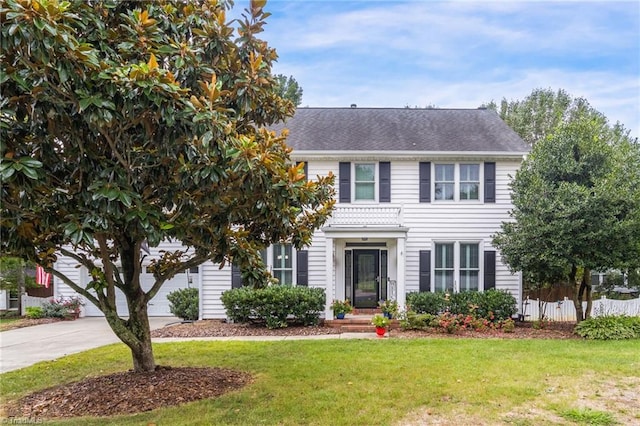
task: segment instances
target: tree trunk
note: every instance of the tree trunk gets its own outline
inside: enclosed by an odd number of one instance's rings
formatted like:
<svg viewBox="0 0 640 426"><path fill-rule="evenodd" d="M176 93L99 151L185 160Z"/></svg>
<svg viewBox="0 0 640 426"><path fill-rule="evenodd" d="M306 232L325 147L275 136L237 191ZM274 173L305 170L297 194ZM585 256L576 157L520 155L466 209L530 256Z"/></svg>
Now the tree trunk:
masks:
<svg viewBox="0 0 640 426"><path fill-rule="evenodd" d="M590 318L591 314L593 301L592 300L591 270L586 267L583 272L582 282L582 286L585 292L585 297L587 304L586 309L584 313L584 319Z"/></svg>
<svg viewBox="0 0 640 426"><path fill-rule="evenodd" d="M17 304L18 314L22 316L26 313L23 312L22 299L23 293L25 293L25 261L20 260L18 269L17 290L18 296L17 300Z"/></svg>
<svg viewBox="0 0 640 426"><path fill-rule="evenodd" d="M156 365L152 348L150 328L148 318L146 307L144 308L130 311L129 319L125 320L119 317L116 312L112 312L106 313L106 317L110 326L119 339L129 347L131 351L133 362L133 370L136 372L150 372L155 371Z"/></svg>
<svg viewBox="0 0 640 426"><path fill-rule="evenodd" d="M571 271L569 275L569 283L573 291L573 299L574 305L576 312L576 323L580 323L583 318L582 295L583 291L582 286L582 281L576 280L577 271L577 267L573 264Z"/></svg>

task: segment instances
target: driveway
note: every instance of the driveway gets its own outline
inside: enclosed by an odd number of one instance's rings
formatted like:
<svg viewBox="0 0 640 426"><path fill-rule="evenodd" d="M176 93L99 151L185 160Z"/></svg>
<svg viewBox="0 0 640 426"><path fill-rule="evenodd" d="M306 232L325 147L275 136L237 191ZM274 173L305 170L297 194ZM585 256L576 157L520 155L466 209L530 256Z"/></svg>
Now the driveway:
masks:
<svg viewBox="0 0 640 426"><path fill-rule="evenodd" d="M72 321L64 321L5 331L0 333L0 373L3 373L29 366L41 361L52 360L63 356L114 343L120 342L108 325L105 319L101 317L87 317ZM151 329L161 328L167 324L181 321L177 318L171 317L153 317L149 318Z"/></svg>

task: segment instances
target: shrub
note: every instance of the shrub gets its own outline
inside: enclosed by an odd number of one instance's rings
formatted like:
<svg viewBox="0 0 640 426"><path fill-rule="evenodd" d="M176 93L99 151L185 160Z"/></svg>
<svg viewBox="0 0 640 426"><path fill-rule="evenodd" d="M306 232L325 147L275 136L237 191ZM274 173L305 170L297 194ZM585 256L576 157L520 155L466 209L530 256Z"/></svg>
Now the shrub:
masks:
<svg viewBox="0 0 640 426"><path fill-rule="evenodd" d="M467 291L451 294L448 299L447 306L450 313L457 315L475 315L481 300L483 297L483 293Z"/></svg>
<svg viewBox="0 0 640 426"><path fill-rule="evenodd" d="M66 318L69 314L69 310L67 306L63 302L58 300L53 299L43 303L42 308L44 317L53 318Z"/></svg>
<svg viewBox="0 0 640 426"><path fill-rule="evenodd" d="M31 319L36 319L43 318L44 314L44 311L42 307L36 306L30 306L32 307L27 307L25 308L26 314L27 317Z"/></svg>
<svg viewBox="0 0 640 426"><path fill-rule="evenodd" d="M274 285L265 288L255 289L247 287L229 290L223 293L221 299L226 311L228 318L235 322L244 323L255 321L264 322L268 328L282 328L287 326L290 318L293 322L309 325L318 324L319 316L325 305L325 294L324 289L319 288L297 287Z"/></svg>
<svg viewBox="0 0 640 426"><path fill-rule="evenodd" d="M199 293L198 288L184 288L171 292L166 296L170 303L170 312L181 319L188 321L196 321L199 317Z"/></svg>
<svg viewBox="0 0 640 426"><path fill-rule="evenodd" d="M446 307L446 303L444 293L438 292L434 293L430 292L415 292L407 294L407 303L411 310L420 314L426 314L437 315L443 312Z"/></svg>
<svg viewBox="0 0 640 426"><path fill-rule="evenodd" d="M401 328L405 330L424 330L431 327L434 327L435 325L436 316L428 313L422 314L413 311L409 311L400 316L399 320Z"/></svg>
<svg viewBox="0 0 640 426"><path fill-rule="evenodd" d="M447 311L455 315L469 315L494 321L498 321L511 318L517 311L517 303L515 298L506 291L492 289L484 292L475 292L467 291L459 293L454 293L446 297L444 293L439 292L433 293L429 292L411 293L407 294L407 303L410 307L412 311L419 313L428 313L432 315L437 315Z"/></svg>
<svg viewBox="0 0 640 426"><path fill-rule="evenodd" d="M580 322L575 328L575 332L579 335L587 339L594 340L616 340L640 338L640 317L633 317L625 315L605 315L603 316L593 317Z"/></svg>
<svg viewBox="0 0 640 426"><path fill-rule="evenodd" d="M489 318L492 312L494 317L493 320L497 321L509 319L517 313L517 303L515 298L511 294L504 290L499 290L491 289L481 293L477 293L481 295L478 304L477 315L485 318Z"/></svg>

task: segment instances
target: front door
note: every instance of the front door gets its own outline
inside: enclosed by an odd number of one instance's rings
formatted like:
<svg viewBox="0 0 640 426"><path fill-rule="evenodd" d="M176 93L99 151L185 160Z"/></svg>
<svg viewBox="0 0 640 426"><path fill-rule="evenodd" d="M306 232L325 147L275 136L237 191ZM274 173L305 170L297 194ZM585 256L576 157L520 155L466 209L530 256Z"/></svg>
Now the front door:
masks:
<svg viewBox="0 0 640 426"><path fill-rule="evenodd" d="M380 250L353 250L353 303L356 308L373 308L377 307L380 296L379 292L380 274Z"/></svg>

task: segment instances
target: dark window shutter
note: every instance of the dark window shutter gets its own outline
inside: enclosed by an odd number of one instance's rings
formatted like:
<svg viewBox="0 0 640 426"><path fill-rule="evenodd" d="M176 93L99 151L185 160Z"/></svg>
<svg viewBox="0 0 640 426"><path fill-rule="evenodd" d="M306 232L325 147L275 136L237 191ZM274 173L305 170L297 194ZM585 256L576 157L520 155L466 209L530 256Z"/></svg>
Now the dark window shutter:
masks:
<svg viewBox="0 0 640 426"><path fill-rule="evenodd" d="M427 292L431 291L431 254L430 250L419 250L419 292Z"/></svg>
<svg viewBox="0 0 640 426"><path fill-rule="evenodd" d="M430 180L431 176L431 162L419 162L419 202L424 202L428 203L431 202L431 184Z"/></svg>
<svg viewBox="0 0 640 426"><path fill-rule="evenodd" d="M243 284L242 281L242 277L240 269L237 265L233 264L232 265L232 274L231 279L232 283L232 288L241 288Z"/></svg>
<svg viewBox="0 0 640 426"><path fill-rule="evenodd" d="M496 201L496 162L484 162L484 202L489 203L495 203Z"/></svg>
<svg viewBox="0 0 640 426"><path fill-rule="evenodd" d="M339 203L351 203L351 181L350 177L351 173L351 162L339 162Z"/></svg>
<svg viewBox="0 0 640 426"><path fill-rule="evenodd" d="M391 202L391 185L390 166L390 162L379 162L379 173L380 177L379 184L379 202Z"/></svg>
<svg viewBox="0 0 640 426"><path fill-rule="evenodd" d="M494 289L496 285L496 251L484 251L484 290Z"/></svg>
<svg viewBox="0 0 640 426"><path fill-rule="evenodd" d="M297 286L308 286L308 250L301 250L297 252L297 270L296 274L297 274L296 280Z"/></svg>

